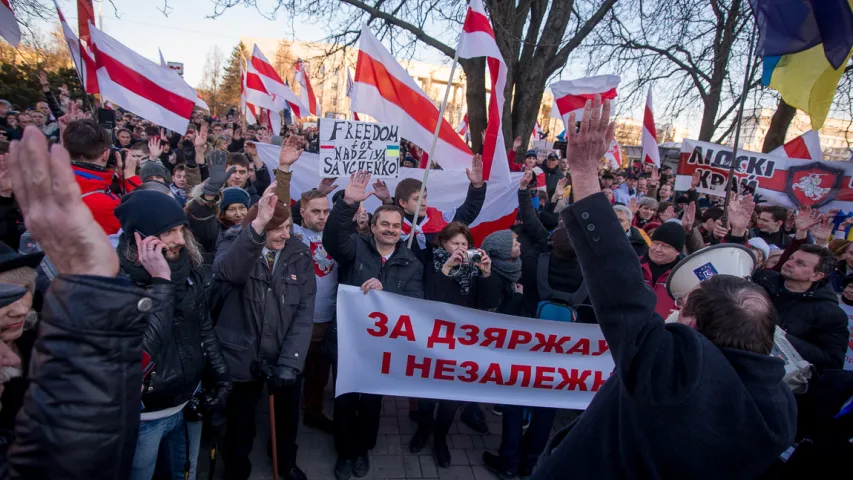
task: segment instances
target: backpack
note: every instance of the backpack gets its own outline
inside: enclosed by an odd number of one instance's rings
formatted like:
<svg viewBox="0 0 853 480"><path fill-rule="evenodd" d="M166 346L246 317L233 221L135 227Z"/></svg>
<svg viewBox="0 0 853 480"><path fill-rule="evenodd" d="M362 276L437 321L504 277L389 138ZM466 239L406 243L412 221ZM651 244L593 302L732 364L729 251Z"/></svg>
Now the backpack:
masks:
<svg viewBox="0 0 853 480"><path fill-rule="evenodd" d="M577 311L576 306L580 305L588 295L584 280L577 291L573 293L564 292L552 289L548 281L550 253L544 253L539 256L537 267L537 283L540 300L537 306L535 318L564 322L577 322Z"/></svg>

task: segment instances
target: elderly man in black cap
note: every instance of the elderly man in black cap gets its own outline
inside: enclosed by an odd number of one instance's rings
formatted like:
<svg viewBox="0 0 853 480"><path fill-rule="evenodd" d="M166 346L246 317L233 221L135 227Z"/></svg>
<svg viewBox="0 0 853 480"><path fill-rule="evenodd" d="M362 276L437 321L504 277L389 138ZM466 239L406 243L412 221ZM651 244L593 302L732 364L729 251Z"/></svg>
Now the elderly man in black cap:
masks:
<svg viewBox="0 0 853 480"><path fill-rule="evenodd" d="M666 222L656 229L651 238L651 244L647 252L641 259L641 266L644 281L655 293L658 299L656 313L666 318L675 307L675 303L666 291L667 280L672 269L681 258L686 238L686 233L681 225L676 222Z"/></svg>
<svg viewBox="0 0 853 480"><path fill-rule="evenodd" d="M143 392L140 431L130 479L151 480L161 447L172 477L188 475L194 479L201 434L201 414L221 415L231 387L229 373L211 322L201 269L202 258L198 247L189 230L186 215L174 198L155 191L143 190L125 196L114 212L121 223L122 232L117 249L122 273L139 286L147 289L158 302L159 307L150 312L143 347L155 365ZM199 411L187 406L194 396L211 398L206 411ZM215 381L202 392L202 375L208 367L214 374Z"/></svg>

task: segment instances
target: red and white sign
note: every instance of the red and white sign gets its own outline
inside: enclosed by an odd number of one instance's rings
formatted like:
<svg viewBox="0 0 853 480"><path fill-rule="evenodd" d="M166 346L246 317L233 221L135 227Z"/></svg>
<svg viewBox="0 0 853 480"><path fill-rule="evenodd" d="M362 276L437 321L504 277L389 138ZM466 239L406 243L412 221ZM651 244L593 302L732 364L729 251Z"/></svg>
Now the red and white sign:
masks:
<svg viewBox="0 0 853 480"><path fill-rule="evenodd" d="M420 146L431 146L438 117L438 108L370 31L364 26L361 33L358 61L353 84L351 110L369 115L380 122L399 126L401 136ZM470 169L473 155L469 147L446 120L441 119L440 132L433 157L447 171L462 171Z"/></svg>
<svg viewBox="0 0 853 480"><path fill-rule="evenodd" d="M267 91L278 106L277 112L289 107L295 118L300 118L307 115L308 109L289 87L272 66L260 50L255 44L250 63L257 72Z"/></svg>
<svg viewBox="0 0 853 480"><path fill-rule="evenodd" d="M504 92L506 84L507 68L500 50L496 42L494 32L487 16L481 0L470 0L463 26L463 31L457 46L458 58L469 58L486 57L491 79L491 94L488 109L489 116L485 134L482 156L483 164L483 178L506 181L509 177L509 167L506 161L507 155L502 126L502 115L504 107ZM437 153L436 158L440 158Z"/></svg>
<svg viewBox="0 0 853 480"><path fill-rule="evenodd" d="M91 41L96 63L99 90L102 97L156 124L177 132L185 132L198 97L196 93L177 73L143 57L90 24Z"/></svg>
<svg viewBox="0 0 853 480"><path fill-rule="evenodd" d="M771 152L771 154L789 157L793 159L816 160L822 160L822 152L818 131L810 130L784 144Z"/></svg>
<svg viewBox="0 0 853 480"><path fill-rule="evenodd" d="M567 81L559 81L550 86L554 99L554 104L551 114L552 118L561 118L567 130L569 127L568 123L570 113L574 112L576 121L582 120L585 103L593 99L596 94L600 94L602 99L615 99L617 95L616 89L620 81L620 77L616 75L603 75ZM576 128L573 124L570 128Z"/></svg>
<svg viewBox="0 0 853 480"><path fill-rule="evenodd" d="M8 0L0 0L0 37L1 37L13 46L17 46L20 41L20 31L17 20Z"/></svg>
<svg viewBox="0 0 853 480"><path fill-rule="evenodd" d="M308 106L309 112L312 115L317 117L320 116L320 109L313 90L309 77L305 68L305 65L300 58L295 65L295 80L300 86L300 97L302 104Z"/></svg>
<svg viewBox="0 0 853 480"><path fill-rule="evenodd" d="M805 161L777 155L738 150L735 173L738 185L753 189L766 203L794 209L804 205L823 210L834 209L849 211L853 210L853 162ZM724 196L732 154L732 147L692 140L683 140L675 187L677 191L690 189L693 171L700 171L699 192L717 196Z"/></svg>
<svg viewBox="0 0 853 480"><path fill-rule="evenodd" d="M622 167L623 157L621 147L619 143L615 140L612 140L608 150L605 154L604 158L604 162L610 170L618 170Z"/></svg>
<svg viewBox="0 0 853 480"><path fill-rule="evenodd" d="M96 69L94 57L89 49L84 46L81 47L80 41L71 29L66 20L57 3L54 1L68 49L76 70L81 81L85 88L86 93L93 94L99 93ZM82 63L81 60L81 52L82 54Z"/></svg>
<svg viewBox="0 0 853 480"><path fill-rule="evenodd" d="M516 317L460 307L446 303L428 301L372 290L366 295L356 287L341 285L338 290L337 307L338 329L338 373L335 392L337 396L353 392L380 394L417 398L435 398L464 401L585 410L596 393L612 375L614 364L606 341L598 325L562 322Z"/></svg>
<svg viewBox="0 0 853 480"><path fill-rule="evenodd" d="M518 203L518 185L523 174L514 172L508 182L489 182L484 204L478 217L470 225L477 245L491 232L510 228L515 222ZM466 176L454 171L434 170L430 172L428 184L429 206L445 212L451 212L463 204L470 184ZM320 172L320 155L305 152L292 167L291 198L298 199L305 192L317 187L322 179ZM280 147L256 142L258 155L271 171L278 167ZM400 181L405 178L423 179L423 170L414 168L400 168L398 177L383 179L392 193ZM381 202L372 196L365 201L365 207L368 212L373 212ZM348 182L349 178L337 178L338 190L344 190ZM329 194L330 203L333 195Z"/></svg>
<svg viewBox="0 0 853 480"><path fill-rule="evenodd" d="M642 130L642 153L643 163L651 163L660 168L660 155L658 142L656 136L656 128L654 119L651 86L648 91L643 123Z"/></svg>

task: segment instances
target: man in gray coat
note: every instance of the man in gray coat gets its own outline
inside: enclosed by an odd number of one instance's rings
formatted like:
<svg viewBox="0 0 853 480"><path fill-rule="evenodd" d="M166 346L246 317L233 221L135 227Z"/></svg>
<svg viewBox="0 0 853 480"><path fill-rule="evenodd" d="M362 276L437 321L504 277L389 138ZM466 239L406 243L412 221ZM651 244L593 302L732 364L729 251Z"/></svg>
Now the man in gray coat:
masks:
<svg viewBox="0 0 853 480"><path fill-rule="evenodd" d="M251 472L250 454L255 433L255 411L266 381L269 394L275 398L278 465L282 478L297 480L306 479L305 475L296 465L297 446L296 441L300 393L298 378L302 371L312 333L316 283L310 251L301 241L290 241L292 222L289 208L278 202L274 183L265 192L259 203L250 209L243 223L243 228L229 231L218 248L214 264L214 286L224 298L216 329L223 353L232 374L233 388L226 410L227 430L224 453L225 477L231 479L248 479Z"/></svg>

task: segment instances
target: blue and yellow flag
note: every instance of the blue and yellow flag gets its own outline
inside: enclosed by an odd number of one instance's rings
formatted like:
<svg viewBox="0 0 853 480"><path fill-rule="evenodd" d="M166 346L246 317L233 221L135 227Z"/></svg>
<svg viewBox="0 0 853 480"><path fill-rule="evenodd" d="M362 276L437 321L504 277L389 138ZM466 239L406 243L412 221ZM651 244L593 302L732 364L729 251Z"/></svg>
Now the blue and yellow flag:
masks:
<svg viewBox="0 0 853 480"><path fill-rule="evenodd" d="M786 102L810 115L812 128L816 130L822 127L830 109L835 91L853 50L853 0L750 0L760 34L758 52L763 58L763 67L762 83L778 91Z"/></svg>

